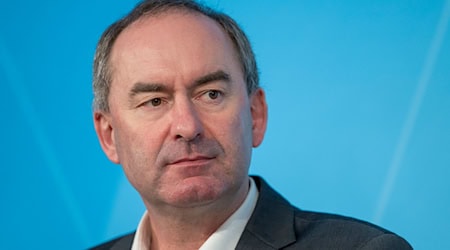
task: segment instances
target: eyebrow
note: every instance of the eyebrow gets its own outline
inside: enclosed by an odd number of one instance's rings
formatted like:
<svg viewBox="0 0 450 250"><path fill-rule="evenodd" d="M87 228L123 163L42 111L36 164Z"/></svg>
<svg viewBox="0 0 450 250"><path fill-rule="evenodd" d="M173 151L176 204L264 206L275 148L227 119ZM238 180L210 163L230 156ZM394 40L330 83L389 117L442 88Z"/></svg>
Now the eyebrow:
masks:
<svg viewBox="0 0 450 250"><path fill-rule="evenodd" d="M201 77L194 82L194 86L199 86L212 82L219 81L223 81L229 83L231 80L231 78L229 74L221 70L219 70Z"/></svg>
<svg viewBox="0 0 450 250"><path fill-rule="evenodd" d="M135 96L141 93L154 92L167 92L168 90L168 88L164 85L160 83L146 83L139 82L135 83L129 93L129 98L131 99Z"/></svg>
<svg viewBox="0 0 450 250"><path fill-rule="evenodd" d="M141 93L156 92L170 92L167 86L161 83L152 83L136 82L133 86L129 93L129 98L131 99L135 96ZM201 86L212 82L219 81L223 81L229 83L231 79L230 75L222 70L219 70L212 73L207 74L195 80L193 84L193 87Z"/></svg>

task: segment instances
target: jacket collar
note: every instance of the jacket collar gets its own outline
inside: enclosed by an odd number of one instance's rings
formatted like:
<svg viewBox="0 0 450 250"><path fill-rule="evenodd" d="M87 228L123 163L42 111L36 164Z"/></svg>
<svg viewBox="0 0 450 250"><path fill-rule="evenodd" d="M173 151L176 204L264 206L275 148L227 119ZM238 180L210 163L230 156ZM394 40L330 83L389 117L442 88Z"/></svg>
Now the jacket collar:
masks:
<svg viewBox="0 0 450 250"><path fill-rule="evenodd" d="M116 250L131 249L135 233L135 232L132 233L122 237L116 241L114 245L109 249L111 250Z"/></svg>
<svg viewBox="0 0 450 250"><path fill-rule="evenodd" d="M252 176L259 191L259 197L254 211L241 237L236 249L280 249L296 241L296 238L294 226L295 209L279 194L273 189L261 178L256 176Z"/></svg>

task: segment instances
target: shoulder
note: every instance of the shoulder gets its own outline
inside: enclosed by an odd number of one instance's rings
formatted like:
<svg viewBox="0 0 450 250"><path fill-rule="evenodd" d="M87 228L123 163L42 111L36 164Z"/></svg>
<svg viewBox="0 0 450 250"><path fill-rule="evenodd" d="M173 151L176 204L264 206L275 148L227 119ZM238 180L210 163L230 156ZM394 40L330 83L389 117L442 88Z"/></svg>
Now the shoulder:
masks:
<svg viewBox="0 0 450 250"><path fill-rule="evenodd" d="M131 249L132 244L134 237L135 232L128 234L111 240L88 249L91 250L102 250L127 249Z"/></svg>
<svg viewBox="0 0 450 250"><path fill-rule="evenodd" d="M295 227L298 234L298 240L309 246L315 246L319 245L326 246L333 246L342 249L412 249L410 245L402 238L394 233L371 223L353 218L334 214L304 211L295 208Z"/></svg>
<svg viewBox="0 0 450 250"><path fill-rule="evenodd" d="M410 245L401 237L381 227L375 225L368 222L345 216L333 214L301 210L291 204L277 192L273 189L261 178L253 176L259 191L259 196L258 201L252 216L247 225L247 230L251 235L245 239L254 238L274 248L291 249L296 249L300 248L309 249L407 249L412 249Z"/></svg>

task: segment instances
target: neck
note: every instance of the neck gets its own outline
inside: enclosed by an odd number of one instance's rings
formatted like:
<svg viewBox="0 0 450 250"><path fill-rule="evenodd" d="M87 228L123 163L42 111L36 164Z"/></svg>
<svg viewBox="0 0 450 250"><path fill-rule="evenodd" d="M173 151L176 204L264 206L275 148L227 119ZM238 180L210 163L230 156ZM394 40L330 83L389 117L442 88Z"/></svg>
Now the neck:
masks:
<svg viewBox="0 0 450 250"><path fill-rule="evenodd" d="M205 205L180 208L181 207L166 206L162 209L161 207L154 207L150 204L146 204L150 222L148 225L150 225L149 231L151 232L151 249L199 249L204 242L237 210L246 198L249 188L248 182L246 182L232 197L215 201Z"/></svg>

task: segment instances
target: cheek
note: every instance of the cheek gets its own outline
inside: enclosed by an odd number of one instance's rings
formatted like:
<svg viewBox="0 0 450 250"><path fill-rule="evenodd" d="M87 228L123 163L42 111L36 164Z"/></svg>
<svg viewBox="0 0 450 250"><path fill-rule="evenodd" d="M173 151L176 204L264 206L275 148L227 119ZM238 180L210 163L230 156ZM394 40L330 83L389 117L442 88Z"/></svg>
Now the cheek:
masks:
<svg viewBox="0 0 450 250"><path fill-rule="evenodd" d="M151 164L154 149L152 145L155 140L154 138L150 138L151 134L147 133L149 132L135 127L127 126L121 126L117 131L121 131L115 133L117 150L119 157L121 163L124 169L128 172L142 172L147 165Z"/></svg>
<svg viewBox="0 0 450 250"><path fill-rule="evenodd" d="M234 161L238 165L248 164L251 156L252 142L252 122L251 118L250 113L243 110L238 111L233 114L235 115L227 116L229 118L222 121L221 126L213 125L219 129L220 138L217 139L223 144L230 161Z"/></svg>
<svg viewBox="0 0 450 250"><path fill-rule="evenodd" d="M210 128L214 130L220 139L221 141L236 145L238 142L242 143L245 138L248 134L247 132L251 129L251 119L249 122L249 116L242 111L232 112L228 114L222 114L218 115L216 119L210 122Z"/></svg>
<svg viewBox="0 0 450 250"><path fill-rule="evenodd" d="M153 183L157 172L155 167L155 151L152 146L151 139L144 136L140 133L126 133L121 136L119 135L117 139L118 141L118 152L123 170L127 178L134 188L140 192L140 193L147 189L149 183Z"/></svg>
<svg viewBox="0 0 450 250"><path fill-rule="evenodd" d="M160 124L154 124L150 122L140 118L135 115L131 114L125 114L117 120L115 137L121 153L125 158L129 158L135 155L142 157L142 154L146 153L150 156L152 156L160 140L158 139L160 134L159 132L163 126Z"/></svg>

